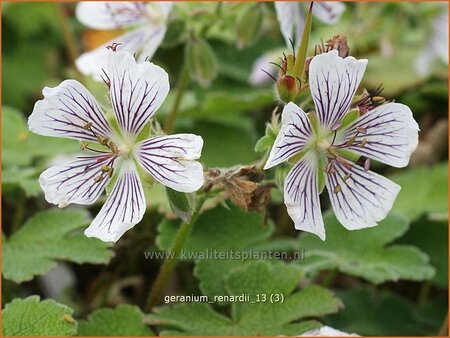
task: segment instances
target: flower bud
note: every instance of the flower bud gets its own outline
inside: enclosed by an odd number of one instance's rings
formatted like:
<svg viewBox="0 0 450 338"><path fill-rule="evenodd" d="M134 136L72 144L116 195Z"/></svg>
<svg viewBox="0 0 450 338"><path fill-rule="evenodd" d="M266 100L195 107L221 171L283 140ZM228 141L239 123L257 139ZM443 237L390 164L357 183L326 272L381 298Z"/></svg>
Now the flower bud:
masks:
<svg viewBox="0 0 450 338"><path fill-rule="evenodd" d="M188 194L181 192L176 191L170 188L166 187L166 191L170 206L173 213L180 218L183 222L187 223L191 220L194 208L194 202L192 196Z"/></svg>
<svg viewBox="0 0 450 338"><path fill-rule="evenodd" d="M290 102L294 102L298 96L300 92L300 85L299 80L291 76L287 75L283 75L278 78L276 86L277 92L280 100L286 103Z"/></svg>
<svg viewBox="0 0 450 338"><path fill-rule="evenodd" d="M262 29L263 17L263 12L261 4L257 3L248 6L241 12L238 18L237 22L236 35L237 39L236 41L238 49L242 49L250 46L257 41L261 34Z"/></svg>
<svg viewBox="0 0 450 338"><path fill-rule="evenodd" d="M195 38L190 40L186 47L186 59L189 69L191 76L200 86L204 87L208 87L217 75L218 69L217 60L213 50L206 40L198 38Z"/></svg>

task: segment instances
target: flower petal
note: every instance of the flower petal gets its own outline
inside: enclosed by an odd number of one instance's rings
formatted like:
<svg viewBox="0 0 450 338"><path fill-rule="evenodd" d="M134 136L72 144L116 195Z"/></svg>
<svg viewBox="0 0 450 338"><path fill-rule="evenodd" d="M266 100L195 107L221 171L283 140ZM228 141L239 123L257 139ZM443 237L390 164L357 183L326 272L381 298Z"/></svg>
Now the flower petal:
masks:
<svg viewBox="0 0 450 338"><path fill-rule="evenodd" d="M285 161L303 149L310 139L312 131L309 121L305 112L294 103L290 102L284 108L282 114L282 126L273 145L267 161L263 169L268 169L280 163Z"/></svg>
<svg viewBox="0 0 450 338"><path fill-rule="evenodd" d="M344 59L338 56L338 50L332 50L330 52L318 55L313 58L310 64L309 73L309 81L311 93L314 101L320 124L330 127L342 119L344 115L348 112L352 99L358 87L367 65L367 59L357 60L351 56Z"/></svg>
<svg viewBox="0 0 450 338"><path fill-rule="evenodd" d="M413 117L411 110L405 105L397 103L387 103L376 108L361 117L346 131L343 139L346 141L350 140L357 132L358 128L366 131L366 134L359 133L352 146L346 148L359 154L376 160L395 167L405 167L408 163L411 155L418 145L418 135L419 127Z"/></svg>
<svg viewBox="0 0 450 338"><path fill-rule="evenodd" d="M200 157L203 144L203 139L199 136L191 134L177 134L169 136L159 136L148 139L140 143L136 151L140 165L156 180L164 185L181 192L194 192L201 188L204 182L204 177L202 165L195 160Z"/></svg>
<svg viewBox="0 0 450 338"><path fill-rule="evenodd" d="M291 170L285 179L284 188L284 201L289 215L294 222L296 230L302 230L315 234L325 241L325 230L321 212L318 188L317 170L317 163L315 158L311 155L307 155L297 163Z"/></svg>
<svg viewBox="0 0 450 338"><path fill-rule="evenodd" d="M313 8L312 10L314 15L322 22L328 24L334 24L338 22L342 14L345 10L345 4L341 2L331 2L326 1L322 2L314 2Z"/></svg>
<svg viewBox="0 0 450 338"><path fill-rule="evenodd" d="M82 54L76 61L77 69L83 74L87 76L92 76L96 81L101 81L104 76L103 70L107 68L108 55L112 52L106 48L114 43L118 44L115 51L129 52L131 54L139 53L147 44L147 42L152 40L154 36L158 37L162 29L160 26L151 28L151 29L147 27L134 30L119 36L107 42L93 50ZM154 55L145 55L151 57Z"/></svg>
<svg viewBox="0 0 450 338"><path fill-rule="evenodd" d="M39 182L45 194L46 201L63 207L71 203L86 205L94 203L103 191L109 181L108 175L101 170L102 166L115 167L116 162L116 158L110 158L103 161L100 161L105 155L83 156L78 157L76 160L64 164L51 167L43 172L39 178ZM103 179L97 183L94 179L102 174Z"/></svg>
<svg viewBox="0 0 450 338"><path fill-rule="evenodd" d="M54 88L45 87L43 91L44 99L37 101L34 107L33 111L28 120L29 130L35 133L46 136L73 138L71 139L96 141L97 139L93 134L107 136L111 135L111 130L99 105L94 98L82 84L74 80L65 80L61 84ZM92 122L91 130L87 130L83 127Z"/></svg>
<svg viewBox="0 0 450 338"><path fill-rule="evenodd" d="M137 135L144 126L161 105L167 96L169 89L169 84L168 75L164 69L149 62L137 63L131 54L124 52L114 52L110 51L108 58L108 64L106 72L110 82L110 95L112 104L117 120L123 131L131 135Z"/></svg>
<svg viewBox="0 0 450 338"><path fill-rule="evenodd" d="M81 2L77 5L76 12L76 16L79 21L86 26L95 29L105 30L110 29L115 29L143 23L146 19L148 11L146 4L143 2L94 2L88 1L86 2Z"/></svg>
<svg viewBox="0 0 450 338"><path fill-rule="evenodd" d="M145 199L142 185L134 164L130 160L122 164L120 175L110 195L98 214L92 222L90 226L85 230L85 235L89 237L95 237L106 242L116 242L124 233L142 220L146 208L145 203Z"/></svg>
<svg viewBox="0 0 450 338"><path fill-rule="evenodd" d="M400 190L400 186L386 178L376 173L370 171L366 171L356 164L351 164L351 167L347 168L337 161L333 161L333 166L334 170L327 174L326 184L333 209L338 220L346 229L353 230L375 226L377 223L385 218L392 207L397 195Z"/></svg>
<svg viewBox="0 0 450 338"><path fill-rule="evenodd" d="M296 46L299 44L304 24L304 16L301 10L299 3L290 1L277 1L274 3L276 12L280 27L281 32L286 42L286 45L290 48L291 46L290 39L294 42Z"/></svg>

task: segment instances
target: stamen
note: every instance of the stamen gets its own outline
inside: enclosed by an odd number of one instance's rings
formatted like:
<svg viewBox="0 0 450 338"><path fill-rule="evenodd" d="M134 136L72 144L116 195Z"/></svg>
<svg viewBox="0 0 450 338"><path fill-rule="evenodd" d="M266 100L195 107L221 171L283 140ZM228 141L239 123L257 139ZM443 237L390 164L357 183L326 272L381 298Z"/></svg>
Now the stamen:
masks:
<svg viewBox="0 0 450 338"><path fill-rule="evenodd" d="M370 168L370 159L366 159L364 163L364 170L367 172Z"/></svg>
<svg viewBox="0 0 450 338"><path fill-rule="evenodd" d="M110 167L104 165L104 166L101 167L101 171L104 172L109 172L110 168Z"/></svg>
<svg viewBox="0 0 450 338"><path fill-rule="evenodd" d="M381 104L385 102L387 100L384 97L380 96L375 96L372 98L372 102L376 103L377 104Z"/></svg>
<svg viewBox="0 0 450 338"><path fill-rule="evenodd" d="M336 194L340 192L341 190L341 186L340 185L336 185L334 189L334 194Z"/></svg>
<svg viewBox="0 0 450 338"><path fill-rule="evenodd" d="M358 132L358 133L363 134L367 134L367 129L366 129L362 127L357 127L359 128L356 128Z"/></svg>
<svg viewBox="0 0 450 338"><path fill-rule="evenodd" d="M333 160L337 159L337 156L334 154L333 154L328 148L326 153L325 154L327 158L328 156L328 158Z"/></svg>
<svg viewBox="0 0 450 338"><path fill-rule="evenodd" d="M351 177L351 173L349 173L345 175L343 179L344 183L345 182Z"/></svg>
<svg viewBox="0 0 450 338"><path fill-rule="evenodd" d="M92 128L93 124L94 123L90 122L88 123L82 127L84 128L82 129L89 130Z"/></svg>
<svg viewBox="0 0 450 338"><path fill-rule="evenodd" d="M114 168L111 167L107 174L108 174L108 177L111 178L113 174Z"/></svg>
<svg viewBox="0 0 450 338"><path fill-rule="evenodd" d="M359 146L361 147L365 147L368 142L366 138L364 138L361 142Z"/></svg>
<svg viewBox="0 0 450 338"><path fill-rule="evenodd" d="M350 146L354 144L355 141L357 136L358 136L358 133L356 134L348 141L347 140L346 146Z"/></svg>
<svg viewBox="0 0 450 338"><path fill-rule="evenodd" d="M88 146L89 145L88 142L84 141L81 141L80 144L80 148L81 150L85 150Z"/></svg>
<svg viewBox="0 0 450 338"><path fill-rule="evenodd" d="M103 179L103 177L104 176L100 175L94 178L94 182L98 183L102 181Z"/></svg>
<svg viewBox="0 0 450 338"><path fill-rule="evenodd" d="M109 142L109 138L107 137L105 137L100 135L96 137L98 138L97 139L101 145L107 146L108 142Z"/></svg>

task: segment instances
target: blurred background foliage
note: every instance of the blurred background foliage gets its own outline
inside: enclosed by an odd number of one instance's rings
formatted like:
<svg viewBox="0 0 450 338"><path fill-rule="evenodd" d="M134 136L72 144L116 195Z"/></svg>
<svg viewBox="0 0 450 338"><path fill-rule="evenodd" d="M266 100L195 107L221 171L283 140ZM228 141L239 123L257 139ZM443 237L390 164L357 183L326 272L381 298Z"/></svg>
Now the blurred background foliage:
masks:
<svg viewBox="0 0 450 338"><path fill-rule="evenodd" d="M278 291L289 295L289 305L256 304L253 309L247 304L190 304L160 307L149 315L139 310L158 271L161 262L144 258L143 251L167 250L179 223L172 214L163 187L157 186L146 189L148 208L144 220L112 247L79 234L99 208L97 204L87 212L75 206L57 213L45 202L37 180L40 173L51 163L79 152L78 142L38 136L27 131L26 121L44 86L55 86L67 77L81 80L100 102L106 102L106 86L79 74L73 66L74 57L110 39L117 33L91 30L82 26L74 16L75 3L2 3L2 91L2 153L3 263L2 306L9 305L3 316L4 328L25 308L68 316L65 326L49 325L49 332L31 328L28 334L131 335L170 334L297 334L320 325L316 320L344 331L367 335L434 335L444 332L447 324L448 258L448 78L447 65L436 59L427 75L418 75L414 67L417 58L432 37L432 24L443 5L424 3L346 3L346 10L337 25L329 26L314 20L310 45L311 56L315 45L339 33L347 35L351 56L370 59L362 84L371 92L382 84L385 98L409 105L421 128L420 142L409 167L399 170L375 164L375 168L401 185L402 190L389 217L376 228L352 232L344 231L331 213L326 213L327 242L322 242L312 235L295 232L278 192L273 190L267 218L260 213L245 213L225 201L225 206L212 203L202 216L188 239L186 250L201 251L212 249L305 251L306 258L292 263L247 261L211 261L183 262L170 282L167 293L216 295ZM285 49L272 3L176 3L164 42L152 60L168 71L172 89L176 86L192 35L202 38L213 60L207 84L199 85L193 75L182 98L175 130L200 134L205 142L201 160L207 168L252 164L262 155L254 151L256 141L264 135L265 126L277 104L271 82L258 86L249 85L254 60L270 51L281 56ZM250 38L243 36L241 19L247 10L262 17ZM174 89L156 116L163 125L175 99ZM34 294L55 300L39 301L37 297L11 301ZM268 326L278 317L283 319L274 327ZM24 333L15 330L2 332L7 335ZM323 200L324 211L330 204ZM114 309L98 309L120 305ZM188 64L195 68L195 59Z"/></svg>

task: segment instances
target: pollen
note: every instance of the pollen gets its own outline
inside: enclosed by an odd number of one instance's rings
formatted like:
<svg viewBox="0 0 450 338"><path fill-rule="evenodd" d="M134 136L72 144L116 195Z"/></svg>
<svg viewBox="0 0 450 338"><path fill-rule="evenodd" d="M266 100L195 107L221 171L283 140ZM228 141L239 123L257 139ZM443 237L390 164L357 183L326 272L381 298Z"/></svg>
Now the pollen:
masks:
<svg viewBox="0 0 450 338"><path fill-rule="evenodd" d="M93 124L94 123L90 122L88 123L82 127L84 128L82 129L88 130L92 128Z"/></svg>
<svg viewBox="0 0 450 338"><path fill-rule="evenodd" d="M97 183L101 182L103 180L103 176L101 175L98 176L94 178L94 182Z"/></svg>
<svg viewBox="0 0 450 338"><path fill-rule="evenodd" d="M340 185L336 185L333 191L335 195L336 194L339 193L341 190L341 186Z"/></svg>

